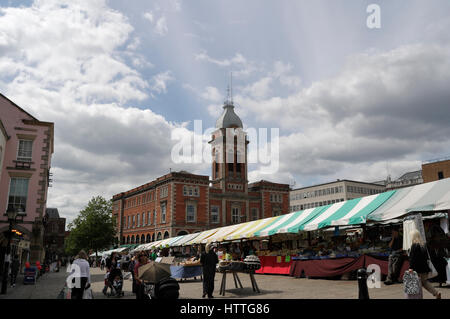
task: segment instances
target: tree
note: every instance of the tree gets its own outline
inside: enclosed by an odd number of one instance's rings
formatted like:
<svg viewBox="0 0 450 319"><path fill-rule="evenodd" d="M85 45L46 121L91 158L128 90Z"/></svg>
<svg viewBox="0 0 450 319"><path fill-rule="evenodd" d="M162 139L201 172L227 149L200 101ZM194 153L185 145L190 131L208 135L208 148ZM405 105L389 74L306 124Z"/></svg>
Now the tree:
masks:
<svg viewBox="0 0 450 319"><path fill-rule="evenodd" d="M112 217L112 202L100 196L92 198L84 209L79 214L68 226L70 233L66 245L66 252L71 255L75 255L79 250L83 249L87 252L90 250L97 252L109 247L114 244L115 236L115 221Z"/></svg>

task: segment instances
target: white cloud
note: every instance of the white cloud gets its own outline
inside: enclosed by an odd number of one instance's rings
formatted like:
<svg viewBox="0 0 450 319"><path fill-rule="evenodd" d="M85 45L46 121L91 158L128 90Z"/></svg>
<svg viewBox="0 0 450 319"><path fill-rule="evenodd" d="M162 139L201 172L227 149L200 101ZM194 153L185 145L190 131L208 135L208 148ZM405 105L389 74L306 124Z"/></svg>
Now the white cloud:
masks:
<svg viewBox="0 0 450 319"><path fill-rule="evenodd" d="M152 90L158 93L166 93L167 91L167 87L168 83L175 80L175 79L172 75L171 71L165 71L154 76L152 80L153 82L152 86Z"/></svg>
<svg viewBox="0 0 450 319"><path fill-rule="evenodd" d="M216 102L220 102L223 100L223 96L222 95L216 87L209 86L205 88L205 90L201 93L201 97L206 100L209 101Z"/></svg>
<svg viewBox="0 0 450 319"><path fill-rule="evenodd" d="M152 23L154 22L154 17L152 12L151 11L149 12L145 12L144 14L144 18L148 20Z"/></svg>
<svg viewBox="0 0 450 319"><path fill-rule="evenodd" d="M161 36L165 36L168 32L168 28L166 18L165 16L161 16L156 23L155 28L155 32Z"/></svg>
<svg viewBox="0 0 450 319"><path fill-rule="evenodd" d="M407 171L420 169L420 161L444 152L450 148L449 104L450 94L448 87L450 80L450 48L446 46L420 44L404 46L385 52L379 52L354 56L338 75L332 78L312 83L309 87L305 87L293 94L282 97L269 96L262 100L244 91L235 99L249 111L248 118L254 118L256 122L277 125L281 128L280 149L280 174L291 173L302 178L325 181L337 178L351 178L369 181L385 178L387 174L386 161L391 168L391 175L398 176ZM272 75L279 75L289 71L289 67L278 65Z"/></svg>
<svg viewBox="0 0 450 319"><path fill-rule="evenodd" d="M150 110L127 107L123 105L147 99L148 95L167 93L168 83L174 80L173 72L167 71L156 74L148 81L135 69L126 64L125 59L130 59L139 65L151 65L144 57L133 52L140 43L137 37L132 38L133 28L122 14L109 8L103 0L83 1L35 1L31 7L2 8L0 15L0 91L39 119L55 123L55 152L52 159L53 187L49 190L48 205L58 207L62 215L71 220L92 196L99 194L109 198L114 194L143 183L169 170L170 156L171 132L176 126ZM127 43L126 49L120 49ZM171 164L173 170L178 168Z"/></svg>
<svg viewBox="0 0 450 319"><path fill-rule="evenodd" d="M150 22L153 27L153 32L159 35L159 36L163 36L167 35L168 31L168 27L166 17L165 15L162 15L158 18L155 17L155 13L151 11L147 12L146 11L143 15L144 18Z"/></svg>

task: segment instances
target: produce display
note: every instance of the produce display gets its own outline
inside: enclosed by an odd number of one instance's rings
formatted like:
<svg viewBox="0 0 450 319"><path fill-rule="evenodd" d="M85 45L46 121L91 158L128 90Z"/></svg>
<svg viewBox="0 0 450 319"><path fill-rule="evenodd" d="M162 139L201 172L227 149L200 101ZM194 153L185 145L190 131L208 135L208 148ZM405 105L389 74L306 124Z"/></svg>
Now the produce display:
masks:
<svg viewBox="0 0 450 319"><path fill-rule="evenodd" d="M193 260L196 258L194 257L191 258L185 261L180 263L179 265L182 266L197 266L201 265L200 260Z"/></svg>
<svg viewBox="0 0 450 319"><path fill-rule="evenodd" d="M247 270L259 270L261 267L261 262L258 256L252 255L248 255L244 260L245 265Z"/></svg>

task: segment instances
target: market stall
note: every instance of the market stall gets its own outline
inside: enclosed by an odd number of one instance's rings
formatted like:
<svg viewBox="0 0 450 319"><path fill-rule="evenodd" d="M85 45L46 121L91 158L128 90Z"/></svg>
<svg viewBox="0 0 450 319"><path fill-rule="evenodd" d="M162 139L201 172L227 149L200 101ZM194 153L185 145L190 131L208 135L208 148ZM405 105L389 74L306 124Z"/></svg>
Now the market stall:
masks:
<svg viewBox="0 0 450 319"><path fill-rule="evenodd" d="M367 266L375 264L379 266L382 275L388 275L388 258L387 254L380 254L368 255L364 254L360 255L331 258L329 256L323 257L319 257L303 258L295 257L291 267L289 275L295 277L314 277L321 278L341 276L348 273L355 271L361 268L367 268ZM399 274L403 274L409 267L409 261L404 261Z"/></svg>
<svg viewBox="0 0 450 319"><path fill-rule="evenodd" d="M171 265L170 269L172 274L172 277L179 279L183 279L192 278L196 279L196 277L199 277L201 281L203 272L202 266L199 260L194 260L194 258L191 258L181 262Z"/></svg>
<svg viewBox="0 0 450 319"><path fill-rule="evenodd" d="M254 292L260 293L260 291L254 276L255 270L259 269L260 265L259 259L255 256L249 256L243 261L239 261L221 260L218 265L216 270L223 274L222 275L220 290L219 294L225 297L226 288L226 284L227 274L232 274L235 286L235 288L243 289L238 273L244 273L249 275L252 286Z"/></svg>

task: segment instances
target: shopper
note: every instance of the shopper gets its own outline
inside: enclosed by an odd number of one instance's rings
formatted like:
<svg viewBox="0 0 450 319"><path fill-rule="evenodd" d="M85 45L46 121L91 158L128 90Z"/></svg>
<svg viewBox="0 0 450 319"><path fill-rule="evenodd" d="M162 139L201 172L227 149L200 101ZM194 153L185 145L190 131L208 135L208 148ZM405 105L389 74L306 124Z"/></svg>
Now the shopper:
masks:
<svg viewBox="0 0 450 319"><path fill-rule="evenodd" d="M11 264L11 275L10 273L11 279L11 283L10 281L11 287L15 287L16 283L16 279L19 271L20 265L19 256L17 255L15 255L13 260Z"/></svg>
<svg viewBox="0 0 450 319"><path fill-rule="evenodd" d="M447 280L447 276L446 272L447 262L446 258L447 256L446 249L448 244L447 239L445 233L439 225L435 225L431 230L431 238L427 246L430 258L435 268L439 275L431 280L433 282L438 282L440 288Z"/></svg>
<svg viewBox="0 0 450 319"><path fill-rule="evenodd" d="M136 282L134 270L135 266L137 262L136 263L136 258L137 257L133 256L130 262L128 267L128 271L131 273L132 279L132 293L136 294L137 293L136 286Z"/></svg>
<svg viewBox="0 0 450 319"><path fill-rule="evenodd" d="M387 286L396 282L398 283L402 280L398 280L400 273L404 260L404 256L402 246L403 248L403 238L399 234L398 230L393 229L392 232L392 238L389 244L389 248L391 249L391 253L389 257L388 270L387 280L383 283Z"/></svg>
<svg viewBox="0 0 450 319"><path fill-rule="evenodd" d="M90 286L91 279L90 278L90 268L87 255L85 251L81 250L75 258L72 264L71 269L72 270L71 275L74 274L73 277L75 277L72 282L75 283L75 287L72 288L71 295L71 299L82 299L83 297L84 290ZM75 270L78 265L79 269ZM77 287L78 282L79 286Z"/></svg>
<svg viewBox="0 0 450 319"><path fill-rule="evenodd" d="M415 229L412 233L412 244L410 250L409 257L410 267L410 271L416 271L420 278L422 286L438 299L441 299L441 293L436 290L427 280L428 274L431 270L429 267L427 262L429 258L427 250L425 245L422 240L420 233Z"/></svg>
<svg viewBox="0 0 450 319"><path fill-rule="evenodd" d="M149 263L148 257L145 252L141 252L138 256L138 261L135 266L134 270L134 274L136 283L136 299L147 299L145 295L144 287L145 287L143 282L139 278L139 267L140 267L148 263Z"/></svg>
<svg viewBox="0 0 450 319"><path fill-rule="evenodd" d="M201 255L200 261L203 267L203 293L202 297L205 298L206 294L209 298L213 298L214 285L214 281L216 270L216 266L219 261L216 253L215 253L211 244L208 244L205 249L206 253Z"/></svg>

